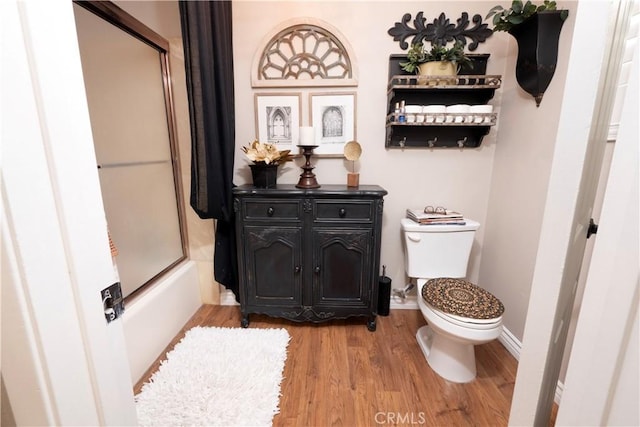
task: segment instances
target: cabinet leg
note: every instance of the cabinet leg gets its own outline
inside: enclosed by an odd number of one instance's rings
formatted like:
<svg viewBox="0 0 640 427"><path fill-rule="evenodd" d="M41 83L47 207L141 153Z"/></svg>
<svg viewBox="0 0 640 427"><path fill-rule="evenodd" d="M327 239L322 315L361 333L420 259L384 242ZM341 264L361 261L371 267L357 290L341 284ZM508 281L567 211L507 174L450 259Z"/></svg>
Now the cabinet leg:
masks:
<svg viewBox="0 0 640 427"><path fill-rule="evenodd" d="M376 318L377 317L373 316L371 317L370 317L367 323L367 329L372 332L376 331L376 326L377 326L376 322Z"/></svg>
<svg viewBox="0 0 640 427"><path fill-rule="evenodd" d="M249 325L249 315L247 314L248 315L243 315L241 321L241 327L243 328L247 328Z"/></svg>

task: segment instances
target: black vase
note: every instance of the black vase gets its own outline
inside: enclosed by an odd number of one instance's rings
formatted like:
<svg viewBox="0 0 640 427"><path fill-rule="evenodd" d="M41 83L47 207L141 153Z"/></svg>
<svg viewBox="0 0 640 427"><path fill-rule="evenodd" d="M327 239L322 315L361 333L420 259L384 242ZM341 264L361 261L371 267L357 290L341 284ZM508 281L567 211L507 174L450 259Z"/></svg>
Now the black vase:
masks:
<svg viewBox="0 0 640 427"><path fill-rule="evenodd" d="M277 179L278 165L273 163L267 164L262 162L260 163L255 163L249 165L251 169L253 181L253 185L258 188L275 188L277 184Z"/></svg>
<svg viewBox="0 0 640 427"><path fill-rule="evenodd" d="M516 67L516 79L521 87L535 98L537 107L539 106L543 96L554 75L557 61L559 37L564 21L561 17L561 11L542 11L535 14L520 24L513 27L508 31L516 40L518 44L518 55Z"/></svg>
<svg viewBox="0 0 640 427"><path fill-rule="evenodd" d="M482 75L486 74L486 70L488 61L490 54L470 54L470 53L466 56L470 59L470 63L461 65L457 75Z"/></svg>

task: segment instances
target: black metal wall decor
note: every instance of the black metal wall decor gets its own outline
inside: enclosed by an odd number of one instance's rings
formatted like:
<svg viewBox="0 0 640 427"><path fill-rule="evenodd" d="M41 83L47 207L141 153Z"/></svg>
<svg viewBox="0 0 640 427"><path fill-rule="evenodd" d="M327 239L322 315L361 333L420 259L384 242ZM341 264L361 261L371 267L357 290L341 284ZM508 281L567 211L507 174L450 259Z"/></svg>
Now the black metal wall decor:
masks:
<svg viewBox="0 0 640 427"><path fill-rule="evenodd" d="M493 34L493 30L489 29L487 24L482 23L483 20L481 15L477 14L473 16L472 20L475 26L471 28L467 28L470 24L468 12L462 12L461 17L457 19L457 26L450 22L443 12L431 23L425 25L427 19L423 17L423 12L419 11L413 21L415 28L411 28L408 23L411 19L411 14L407 13L403 15L401 22L396 22L394 26L388 30L388 34L392 36L394 40L400 42L400 48L404 50L409 47L406 39L412 36L411 44L421 43L425 40L429 41L434 45L443 46L452 41L458 41L466 46L468 37L472 41L468 47L469 51L474 51L478 46L478 44L483 42Z"/></svg>
<svg viewBox="0 0 640 427"><path fill-rule="evenodd" d="M545 11L538 12L520 24L513 26L508 32L516 39L518 46L518 56L516 66L516 78L521 88L534 97L537 105L539 107L545 91L549 85L555 72L557 62L559 38L564 21L561 16L562 11Z"/></svg>

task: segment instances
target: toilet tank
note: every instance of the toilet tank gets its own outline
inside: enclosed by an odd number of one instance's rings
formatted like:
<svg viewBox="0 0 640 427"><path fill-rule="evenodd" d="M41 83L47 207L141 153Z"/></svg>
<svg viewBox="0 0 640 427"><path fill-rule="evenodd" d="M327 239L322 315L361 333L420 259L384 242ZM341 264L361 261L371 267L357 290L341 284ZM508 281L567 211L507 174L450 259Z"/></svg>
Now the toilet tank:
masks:
<svg viewBox="0 0 640 427"><path fill-rule="evenodd" d="M415 278L434 278L443 277L462 278L466 277L468 262L476 230L480 227L480 223L465 218L466 225L421 225L404 217L401 221L405 250L405 264L407 276Z"/></svg>

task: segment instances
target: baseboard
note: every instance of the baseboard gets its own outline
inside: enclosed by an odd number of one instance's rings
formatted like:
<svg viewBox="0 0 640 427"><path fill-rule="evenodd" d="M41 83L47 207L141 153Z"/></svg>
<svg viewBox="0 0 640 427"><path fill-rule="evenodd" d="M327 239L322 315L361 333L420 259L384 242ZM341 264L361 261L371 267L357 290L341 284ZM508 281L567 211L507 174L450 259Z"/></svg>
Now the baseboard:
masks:
<svg viewBox="0 0 640 427"><path fill-rule="evenodd" d="M516 360L519 360L522 346L522 344L507 328L503 326L502 334L498 338L498 340Z"/></svg>
<svg viewBox="0 0 640 427"><path fill-rule="evenodd" d="M515 359L519 361L522 347L522 343L518 340L516 336L511 333L507 328L503 326L502 334L498 338L498 340L507 350ZM555 403L559 405L563 390L563 382L558 381L556 388L554 399Z"/></svg>
<svg viewBox="0 0 640 427"><path fill-rule="evenodd" d="M223 306L235 306L239 305L233 292L230 290L224 289L226 290L221 291L220 296L220 305Z"/></svg>
<svg viewBox="0 0 640 427"><path fill-rule="evenodd" d="M404 299L394 296L391 297L390 304L390 309L407 309L416 310L419 308L418 305L417 300L415 295L409 295Z"/></svg>

